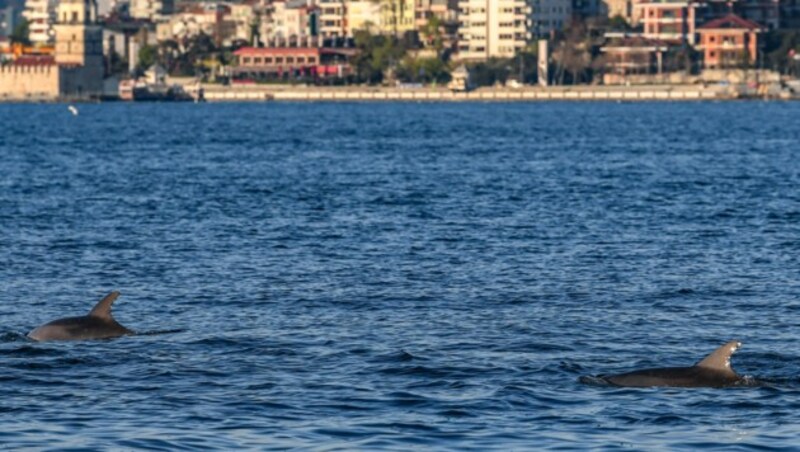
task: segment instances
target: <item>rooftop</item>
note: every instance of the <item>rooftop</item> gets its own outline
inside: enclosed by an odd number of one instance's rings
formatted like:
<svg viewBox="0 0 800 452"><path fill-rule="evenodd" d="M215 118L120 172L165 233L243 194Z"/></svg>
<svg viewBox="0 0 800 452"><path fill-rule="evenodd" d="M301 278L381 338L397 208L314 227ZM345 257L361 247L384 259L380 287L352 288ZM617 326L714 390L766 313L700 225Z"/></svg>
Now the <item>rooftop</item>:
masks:
<svg viewBox="0 0 800 452"><path fill-rule="evenodd" d="M734 14L729 14L729 15L716 19L710 21L698 28L703 29L739 29L758 30L763 29L761 25L755 22L745 19Z"/></svg>

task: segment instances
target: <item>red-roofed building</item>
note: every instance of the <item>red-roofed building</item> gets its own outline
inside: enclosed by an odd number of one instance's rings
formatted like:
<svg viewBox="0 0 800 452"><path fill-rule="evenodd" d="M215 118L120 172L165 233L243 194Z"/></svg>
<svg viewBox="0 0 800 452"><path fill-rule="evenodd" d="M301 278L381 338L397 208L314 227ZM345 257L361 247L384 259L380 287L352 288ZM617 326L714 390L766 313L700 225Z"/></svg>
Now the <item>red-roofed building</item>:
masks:
<svg viewBox="0 0 800 452"><path fill-rule="evenodd" d="M352 68L347 60L356 53L356 49L348 48L288 47L268 47L262 48L244 47L233 53L237 58L237 63L231 73L234 79L286 79L332 77L343 77L352 74Z"/></svg>
<svg viewBox="0 0 800 452"><path fill-rule="evenodd" d="M731 14L724 17L713 20L699 27L697 31L700 38L697 48L703 52L704 58L704 66L708 69L733 68L753 64L757 61L759 47L758 36L763 30L762 26L752 21Z"/></svg>

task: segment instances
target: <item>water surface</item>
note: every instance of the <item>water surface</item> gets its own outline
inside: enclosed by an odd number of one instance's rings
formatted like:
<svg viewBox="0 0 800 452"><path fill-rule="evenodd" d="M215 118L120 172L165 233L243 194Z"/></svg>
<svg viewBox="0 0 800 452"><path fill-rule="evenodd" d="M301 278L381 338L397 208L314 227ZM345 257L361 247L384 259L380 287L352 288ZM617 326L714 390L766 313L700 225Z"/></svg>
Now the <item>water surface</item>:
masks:
<svg viewBox="0 0 800 452"><path fill-rule="evenodd" d="M800 279L799 103L339 104L80 105L75 117L62 105L1 105L0 120L0 445L5 448L215 449L252 448L440 449L726 447L795 447L800 433L800 381L797 376ZM733 337L745 344L733 359L736 370L766 382L762 387L726 389L624 389L581 384L578 377L645 367L690 365ZM114 310L119 322L138 331L185 329L179 333L76 343L32 343L23 336L31 328L58 317L83 314L113 288L123 292Z"/></svg>

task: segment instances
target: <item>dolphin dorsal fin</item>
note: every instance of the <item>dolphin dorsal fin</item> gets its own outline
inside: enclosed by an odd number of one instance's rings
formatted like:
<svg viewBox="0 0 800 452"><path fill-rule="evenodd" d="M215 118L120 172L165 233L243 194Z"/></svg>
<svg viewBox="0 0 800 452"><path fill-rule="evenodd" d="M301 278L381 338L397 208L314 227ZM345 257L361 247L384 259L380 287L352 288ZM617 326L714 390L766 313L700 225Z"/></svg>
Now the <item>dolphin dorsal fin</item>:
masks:
<svg viewBox="0 0 800 452"><path fill-rule="evenodd" d="M731 355L742 345L738 340L733 340L720 347L696 364L697 367L702 367L712 369L728 371L732 372L731 365L730 366Z"/></svg>
<svg viewBox="0 0 800 452"><path fill-rule="evenodd" d="M91 316L103 318L112 318L111 309L113 302L117 299L120 294L118 291L113 291L106 296L96 304L89 314Z"/></svg>

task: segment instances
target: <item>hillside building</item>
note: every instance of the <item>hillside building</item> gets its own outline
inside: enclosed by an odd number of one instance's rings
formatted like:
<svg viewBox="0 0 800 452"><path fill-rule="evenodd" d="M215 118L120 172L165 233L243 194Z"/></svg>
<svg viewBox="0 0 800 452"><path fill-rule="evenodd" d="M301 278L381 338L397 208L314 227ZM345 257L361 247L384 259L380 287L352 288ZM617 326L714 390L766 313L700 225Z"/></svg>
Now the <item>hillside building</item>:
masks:
<svg viewBox="0 0 800 452"><path fill-rule="evenodd" d="M101 95L103 87L103 71L102 29L97 23L97 5L95 0L61 0L58 7L56 23L53 27L55 39L55 55L23 55L10 64L0 66L0 98L52 100L60 98L89 98Z"/></svg>

